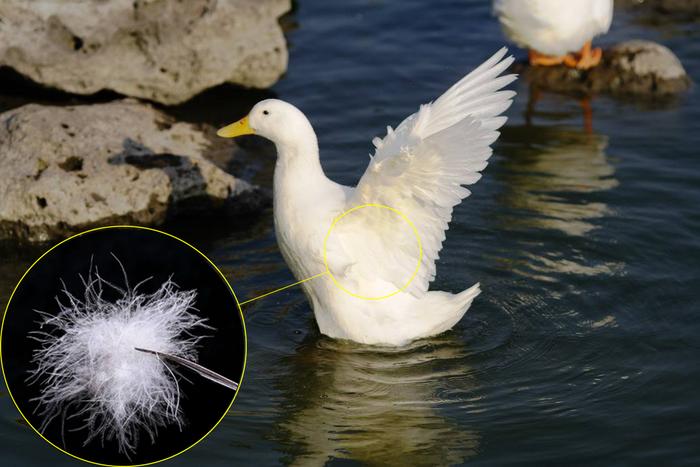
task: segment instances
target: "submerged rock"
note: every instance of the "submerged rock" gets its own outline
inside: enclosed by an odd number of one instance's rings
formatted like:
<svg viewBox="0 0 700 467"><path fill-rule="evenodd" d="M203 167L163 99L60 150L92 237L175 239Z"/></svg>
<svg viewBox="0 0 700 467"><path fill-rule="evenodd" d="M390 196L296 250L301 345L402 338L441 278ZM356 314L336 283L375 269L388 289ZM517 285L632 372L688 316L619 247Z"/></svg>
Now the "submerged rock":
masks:
<svg viewBox="0 0 700 467"><path fill-rule="evenodd" d="M243 211L255 209L264 201L261 193L247 182L234 177L204 158L211 154L215 157L223 152L233 153L237 146L229 140L216 139L213 128L199 128L190 124L178 122L147 105L127 99L110 103L69 107L55 107L32 104L0 114L0 163L3 175L0 179L0 238L15 238L32 241L42 241L65 236L95 226L122 223L145 225L158 225L174 214L182 211L225 208Z"/></svg>
<svg viewBox="0 0 700 467"><path fill-rule="evenodd" d="M601 64L593 69L585 71L572 69L564 66L544 67L534 67L521 63L516 66L517 71L539 88L552 91L587 95L594 94L609 94L619 96L632 96L661 97L675 95L688 89L691 81L680 61L673 52L666 47L655 42L640 40L631 40L606 49Z"/></svg>
<svg viewBox="0 0 700 467"><path fill-rule="evenodd" d="M189 0L185 2L165 0L86 0L78 2L28 2L24 0L3 0L0 4L0 65L8 66L39 83L77 94L92 94L106 88L125 95L148 99L166 104L180 103L208 88L227 82L249 87L268 88L286 71L288 52L278 18L291 8L290 0Z"/></svg>

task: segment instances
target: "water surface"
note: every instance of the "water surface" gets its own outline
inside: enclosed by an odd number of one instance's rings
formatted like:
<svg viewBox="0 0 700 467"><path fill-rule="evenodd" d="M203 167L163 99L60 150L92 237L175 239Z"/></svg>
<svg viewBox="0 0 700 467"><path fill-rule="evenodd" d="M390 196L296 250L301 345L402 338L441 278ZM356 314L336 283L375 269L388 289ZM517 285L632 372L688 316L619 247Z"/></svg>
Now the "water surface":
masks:
<svg viewBox="0 0 700 467"><path fill-rule="evenodd" d="M527 119L528 87L519 82L517 98L491 163L473 193L455 212L433 288L458 292L480 281L484 292L452 332L399 349L381 351L321 337L301 291L294 288L245 307L249 339L248 372L233 410L209 438L174 461L172 465L322 465L326 463L524 465L562 464L635 465L697 465L700 461L697 427L700 420L700 327L695 296L700 282L700 229L699 98L694 90L672 102L619 101L601 97L593 99L593 131L585 131L581 103L569 97L544 94ZM326 173L339 183L354 184L366 166L372 138L439 94L505 43L485 1L469 0L431 2L360 0L340 2L300 0L289 22L290 68L271 92L303 108L317 129ZM173 230L201 247L224 270L241 300L294 281L275 245L271 211L253 219L223 219L208 226L173 226ZM676 52L696 81L700 73L699 25L651 25L619 11L607 43L639 37L661 41ZM20 423L8 397L3 397L0 441L5 462L71 464ZM240 116L248 103L227 102L235 93L224 86L171 111L188 119L221 124ZM20 274L41 249L1 245L0 281L3 302ZM270 187L272 156L261 161L256 181Z"/></svg>

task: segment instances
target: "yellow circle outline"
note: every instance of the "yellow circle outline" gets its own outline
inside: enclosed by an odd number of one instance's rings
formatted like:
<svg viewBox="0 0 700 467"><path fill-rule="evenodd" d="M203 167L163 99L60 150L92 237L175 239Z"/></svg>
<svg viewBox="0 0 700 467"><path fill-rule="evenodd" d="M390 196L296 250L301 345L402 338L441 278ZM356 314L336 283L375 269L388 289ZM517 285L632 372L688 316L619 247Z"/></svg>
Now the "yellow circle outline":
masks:
<svg viewBox="0 0 700 467"><path fill-rule="evenodd" d="M130 225L113 225L94 228L79 233L67 238L52 246L37 259L32 264L24 273L13 290L7 303L0 327L0 367L5 385L13 403L27 425L51 446L73 458L90 464L108 467L141 467L155 464L172 459L190 450L206 438L221 423L232 407L243 383L247 362L247 343L248 337L242 309L235 293L229 282L221 271L210 259L194 246L174 235L157 229L147 227ZM58 446L49 440L30 423L17 404L12 393L5 374L2 350L2 338L5 321L13 296L26 276L36 264L53 250L64 243L81 236L96 231L110 229L129 229L129 228L145 230L165 235L179 241L192 249L205 259L221 277L229 289L236 303L244 332L244 357L243 368L238 387L229 405L215 425L199 439L189 446L181 451L162 459L142 464L126 465L120 465L106 464L85 459L75 455Z"/></svg>
<svg viewBox="0 0 700 467"><path fill-rule="evenodd" d="M397 294L406 290L416 277L422 263L423 255L423 249L420 235L415 225L404 213L397 209L385 205L373 203L369 203L354 207L342 213L334 219L324 239L323 246L323 260L326 270L334 285L346 293L356 298L372 301L377 301L392 297ZM411 227L416 238L419 249L418 261L415 269L405 285L390 294L378 297L369 297L360 295L352 292L341 285L330 270L327 259L327 242L333 229L339 221L347 215L357 210L368 207L380 208L388 210L398 215Z"/></svg>

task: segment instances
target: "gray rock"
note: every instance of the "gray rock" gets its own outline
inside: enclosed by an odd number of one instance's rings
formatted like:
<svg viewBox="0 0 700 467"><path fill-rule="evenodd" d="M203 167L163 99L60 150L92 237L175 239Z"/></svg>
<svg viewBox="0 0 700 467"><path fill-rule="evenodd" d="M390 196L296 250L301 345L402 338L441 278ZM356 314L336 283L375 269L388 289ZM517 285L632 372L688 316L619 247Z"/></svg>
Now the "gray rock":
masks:
<svg viewBox="0 0 700 467"><path fill-rule="evenodd" d="M608 65L618 68L621 74L632 74L639 77L652 76L659 81L683 80L687 78L687 74L681 62L671 50L664 46L654 42L643 40L631 40L617 45L610 49L607 59Z"/></svg>
<svg viewBox="0 0 700 467"><path fill-rule="evenodd" d="M267 88L286 71L288 56L285 39L277 19L291 8L290 0L190 0L186 1L158 0L96 0L41 2L21 0L1 0L0 5L0 65L8 66L39 83L77 94L92 94L103 89L113 90L124 95L148 99L166 104L180 103L208 88L227 82L249 87Z"/></svg>
<svg viewBox="0 0 700 467"><path fill-rule="evenodd" d="M94 226L122 223L145 225L158 225L176 213L191 209L236 208L244 211L257 208L263 202L261 193L248 183L232 176L204 158L210 154L235 153L235 143L215 137L213 128L199 128L190 124L178 122L147 105L128 99L111 103L68 107L55 107L32 104L0 114L0 162L3 172L0 182L0 238L16 238L31 241L42 241L65 236Z"/></svg>
<svg viewBox="0 0 700 467"><path fill-rule="evenodd" d="M564 66L544 67L531 67L525 63L516 64L516 70L537 87L546 90L583 95L606 94L617 96L631 96L651 98L674 96L690 88L691 81L679 59L666 47L654 42L642 40L630 40L605 50L602 62L595 68L585 71L572 69Z"/></svg>

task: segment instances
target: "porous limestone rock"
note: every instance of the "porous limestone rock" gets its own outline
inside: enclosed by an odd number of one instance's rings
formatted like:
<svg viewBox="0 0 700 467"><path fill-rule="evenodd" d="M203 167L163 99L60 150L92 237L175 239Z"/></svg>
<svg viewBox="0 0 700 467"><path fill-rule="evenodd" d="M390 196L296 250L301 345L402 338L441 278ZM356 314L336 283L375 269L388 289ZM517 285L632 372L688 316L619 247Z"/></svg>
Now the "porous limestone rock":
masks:
<svg viewBox="0 0 700 467"><path fill-rule="evenodd" d="M130 99L102 104L60 107L31 104L0 114L0 165L2 169L0 180L0 238L14 238L31 241L43 241L63 237L90 227L119 223L156 225L183 211L223 208L241 211L256 209L261 203L262 194L254 186L227 173L206 158L211 154L216 160L224 151L233 154L238 148L232 141L216 138L213 128L178 122L149 106Z"/></svg>
<svg viewBox="0 0 700 467"><path fill-rule="evenodd" d="M248 87L266 88L272 85L286 70L288 55L286 44L278 19L291 8L290 0L101 0L55 1L1 0L0 5L0 66L7 66L41 84L77 94L92 94L104 89L112 90L125 95L170 104L180 103L208 88L228 82Z"/></svg>

